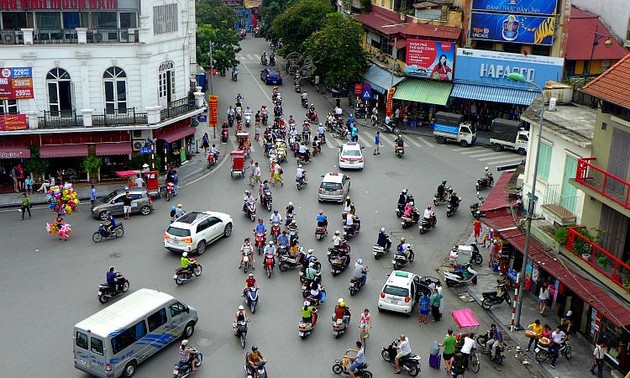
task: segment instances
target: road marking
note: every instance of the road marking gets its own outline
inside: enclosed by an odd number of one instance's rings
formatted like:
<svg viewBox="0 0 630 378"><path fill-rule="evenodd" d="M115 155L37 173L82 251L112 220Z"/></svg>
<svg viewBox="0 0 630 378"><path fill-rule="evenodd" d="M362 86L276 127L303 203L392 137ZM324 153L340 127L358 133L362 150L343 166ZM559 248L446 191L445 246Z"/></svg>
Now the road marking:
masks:
<svg viewBox="0 0 630 378"><path fill-rule="evenodd" d="M325 144L331 149L337 148L337 144L335 138L328 134L328 135L325 140Z"/></svg>
<svg viewBox="0 0 630 378"><path fill-rule="evenodd" d="M427 140L427 138L423 137L419 137L418 140L426 145L426 147L434 147L436 146L436 142L434 142L434 138L432 141Z"/></svg>
<svg viewBox="0 0 630 378"><path fill-rule="evenodd" d="M468 156L472 158L484 157L495 156L493 157L504 155L504 153L500 152L483 152L485 153L472 154ZM482 160L484 159L480 159L478 160Z"/></svg>
<svg viewBox="0 0 630 378"><path fill-rule="evenodd" d="M506 159L494 161L489 161L486 163L491 164L496 164L494 165L502 164L520 163L523 159L519 159L514 158L510 159Z"/></svg>
<svg viewBox="0 0 630 378"><path fill-rule="evenodd" d="M255 82L257 85L261 90L265 98L266 98L270 101L268 102L272 102L271 98L268 94L266 89L262 86L260 81L259 80L255 80ZM253 76L253 74L252 72L247 65L243 65L243 66L249 73L249 74Z"/></svg>
<svg viewBox="0 0 630 378"><path fill-rule="evenodd" d="M381 134L381 141L384 142L390 146L392 147L396 146L393 140L394 139L390 140L390 135L386 136L385 134Z"/></svg>
<svg viewBox="0 0 630 378"><path fill-rule="evenodd" d="M471 149L463 151L459 151L461 150L461 147L453 149L454 152L458 152L461 154L467 155L468 154L472 154L480 151L485 150L485 148L479 147L472 147Z"/></svg>
<svg viewBox="0 0 630 378"><path fill-rule="evenodd" d="M361 135L358 135L358 139L363 143L363 146L368 147L372 147L372 146L369 140L365 137Z"/></svg>
<svg viewBox="0 0 630 378"><path fill-rule="evenodd" d="M422 147L422 145L414 140L414 138L407 138L407 141L412 144L416 146L417 147Z"/></svg>

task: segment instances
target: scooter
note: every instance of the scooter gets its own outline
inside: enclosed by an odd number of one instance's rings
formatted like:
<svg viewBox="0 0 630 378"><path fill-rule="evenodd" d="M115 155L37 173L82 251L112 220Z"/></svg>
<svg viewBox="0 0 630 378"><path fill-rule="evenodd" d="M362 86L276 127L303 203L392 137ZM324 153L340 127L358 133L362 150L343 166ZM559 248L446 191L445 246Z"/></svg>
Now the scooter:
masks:
<svg viewBox="0 0 630 378"><path fill-rule="evenodd" d="M393 122L390 122L390 124L388 124L384 122L382 122L380 126L380 130L387 133L392 133L397 135L400 134L400 131Z"/></svg>
<svg viewBox="0 0 630 378"><path fill-rule="evenodd" d="M485 177L482 177L477 179L476 188L477 191L488 188L492 187L494 183L494 181L492 173L488 172L487 171Z"/></svg>
<svg viewBox="0 0 630 378"><path fill-rule="evenodd" d="M234 123L234 115L230 115L232 114L228 115L228 125L230 128L233 127Z"/></svg>
<svg viewBox="0 0 630 378"><path fill-rule="evenodd" d="M271 66L275 66L276 62L275 57L272 55L270 55L269 60L269 65Z"/></svg>
<svg viewBox="0 0 630 378"><path fill-rule="evenodd" d="M215 155L209 152L207 160L207 164L206 168L209 169L210 169L216 164L217 160L215 159Z"/></svg>
<svg viewBox="0 0 630 378"><path fill-rule="evenodd" d="M342 273L349 265L350 261L350 256L348 255L344 255L346 256L339 256L331 261L331 273L333 277L338 275Z"/></svg>
<svg viewBox="0 0 630 378"><path fill-rule="evenodd" d="M119 273L117 277L118 281L117 284L112 287L107 283L103 283L99 285L98 294L98 298L100 303L105 303L109 301L109 299L113 298L119 295L128 291L130 286L130 282L121 275Z"/></svg>
<svg viewBox="0 0 630 378"><path fill-rule="evenodd" d="M401 218L401 226L404 230L418 223L420 217L419 213L415 210L411 213L411 216L409 217L403 215Z"/></svg>
<svg viewBox="0 0 630 378"><path fill-rule="evenodd" d="M280 228L279 223L272 223L271 232L271 233L274 243L277 243L277 239L280 233Z"/></svg>
<svg viewBox="0 0 630 378"><path fill-rule="evenodd" d="M245 294L245 298L246 304L250 307L250 311L254 314L256 310L257 305L259 301L258 290L258 288L254 287L250 287L246 290Z"/></svg>
<svg viewBox="0 0 630 378"><path fill-rule="evenodd" d="M256 207L254 202L250 203L252 204L247 204L244 211L253 223L254 222L256 218Z"/></svg>
<svg viewBox="0 0 630 378"><path fill-rule="evenodd" d="M255 233L255 245L259 256L263 254L262 253L266 245L266 236L264 232L262 233Z"/></svg>
<svg viewBox="0 0 630 378"><path fill-rule="evenodd" d="M543 362L553 357L553 352L549 350L549 345L542 345L540 341L535 349L535 357L538 362ZM566 339L562 343L560 348L558 352L560 356L564 356L568 360L570 360L572 356L572 350Z"/></svg>
<svg viewBox="0 0 630 378"><path fill-rule="evenodd" d="M472 215L475 219L480 219L481 217L485 217L485 213L481 211L480 210L481 205L485 202L485 197L482 197L477 191L477 194L478 202L470 205L470 211Z"/></svg>
<svg viewBox="0 0 630 378"><path fill-rule="evenodd" d="M262 193L261 201L264 205L264 206L270 213L272 210L272 205L273 201L272 194L270 191L266 191Z"/></svg>
<svg viewBox="0 0 630 378"><path fill-rule="evenodd" d="M265 56L261 56L260 64L264 66L266 66L268 63L267 57Z"/></svg>
<svg viewBox="0 0 630 378"><path fill-rule="evenodd" d="M251 125L251 116L250 114L246 114L245 117L245 125L248 129Z"/></svg>
<svg viewBox="0 0 630 378"><path fill-rule="evenodd" d="M296 178L296 186L298 191L308 184L308 182L305 176L304 176L300 178ZM303 160L302 162L304 162ZM308 162L307 160L306 162Z"/></svg>
<svg viewBox="0 0 630 378"><path fill-rule="evenodd" d="M409 258L404 254L395 253L394 258L392 261L393 268L394 270L398 270L406 265L410 262L414 262L415 255L411 247L412 246L408 247Z"/></svg>
<svg viewBox="0 0 630 378"><path fill-rule="evenodd" d="M294 86L295 92L297 93L301 93L301 85L299 83L295 83Z"/></svg>
<svg viewBox="0 0 630 378"><path fill-rule="evenodd" d="M267 127L268 123L268 113L265 111L266 112L262 113L262 122L263 126Z"/></svg>
<svg viewBox="0 0 630 378"><path fill-rule="evenodd" d="M396 146L395 149L395 154L398 158L402 158L404 154L404 146Z"/></svg>
<svg viewBox="0 0 630 378"><path fill-rule="evenodd" d="M503 342L499 342L499 344L496 348L495 356L493 357L489 355L491 361L495 362L496 364L501 365L503 361L504 357L503 353L506 348L506 344ZM477 336L476 341L478 345L482 347L481 350L486 350L486 344L489 339L489 330L485 335L481 335Z"/></svg>
<svg viewBox="0 0 630 378"><path fill-rule="evenodd" d="M266 273L268 278L271 278L275 264L275 259L273 254L266 253L265 256L264 264Z"/></svg>
<svg viewBox="0 0 630 378"><path fill-rule="evenodd" d="M179 362L174 365L173 370L173 378L184 378L189 377L192 373L192 364L188 362ZM202 365L203 361L203 357L202 353L193 347L188 347L189 350L192 351L191 357L195 362L197 368Z"/></svg>
<svg viewBox="0 0 630 378"><path fill-rule="evenodd" d="M170 182L166 184L166 194L167 202L170 201L174 194L175 185L171 182Z"/></svg>
<svg viewBox="0 0 630 378"><path fill-rule="evenodd" d="M238 71L236 71L232 70L232 72L231 77L232 81L237 81L238 79Z"/></svg>
<svg viewBox="0 0 630 378"><path fill-rule="evenodd" d="M349 291L351 296L353 296L360 291L360 290L364 285L359 277L359 279L353 277L350 282Z"/></svg>
<svg viewBox="0 0 630 378"><path fill-rule="evenodd" d="M447 206L447 211L446 213L447 217L451 217L458 209L459 207L459 203L461 202L461 198L460 200L459 199L455 205L454 205L449 201L448 205Z"/></svg>
<svg viewBox="0 0 630 378"><path fill-rule="evenodd" d="M348 225L344 224L343 229L343 231L345 235L345 239L348 240L353 237L357 236L359 234L361 226L360 218L357 216L355 216L354 223L353 227Z"/></svg>
<svg viewBox="0 0 630 378"><path fill-rule="evenodd" d="M317 226L315 230L315 235L317 240L321 240L323 237L327 235L327 227L325 226Z"/></svg>
<svg viewBox="0 0 630 378"><path fill-rule="evenodd" d="M301 265L299 261L299 258L284 254L280 254L279 257L279 270L283 272L294 269L299 266Z"/></svg>
<svg viewBox="0 0 630 378"><path fill-rule="evenodd" d="M420 361L421 357L412 353L404 357L399 360L400 368L406 372L413 377L417 376L421 370L421 366ZM400 340L395 338L388 346L382 348L381 357L387 362L394 364L395 362L395 358L398 352L397 346Z"/></svg>
<svg viewBox="0 0 630 378"><path fill-rule="evenodd" d="M372 378L373 376L371 372L367 370L368 364L364 362L358 365L355 372L354 371L354 376L358 378ZM341 359L336 359L332 369L333 372L338 375L344 374L349 376L348 367L351 365L344 365Z"/></svg>
<svg viewBox="0 0 630 378"><path fill-rule="evenodd" d="M310 112L310 111L305 114L306 118L311 123L318 124L319 122L317 111L314 111Z"/></svg>
<svg viewBox="0 0 630 378"><path fill-rule="evenodd" d="M250 366L248 362L249 353L246 354L244 369L246 375L253 378L266 378L268 377L265 365L266 365L266 361L264 360L258 362L256 368L254 369Z"/></svg>
<svg viewBox="0 0 630 378"><path fill-rule="evenodd" d="M298 334L301 339L305 339L310 335L314 328L317 322L317 313L313 311L312 315L311 320L310 322L305 322L302 318L300 321L298 325L298 330L299 328Z"/></svg>
<svg viewBox="0 0 630 378"><path fill-rule="evenodd" d="M235 335L240 341L242 348L245 348L246 342L246 338L248 329L247 325L247 321L241 320L236 323L233 327L235 331Z"/></svg>
<svg viewBox="0 0 630 378"><path fill-rule="evenodd" d="M97 231L92 235L92 239L95 243L99 243L104 239L109 239L122 238L124 235L124 228L122 223L119 223L114 226L111 231L107 231L101 222Z"/></svg>
<svg viewBox="0 0 630 378"><path fill-rule="evenodd" d="M436 206L446 203L450 200L449 199L446 193L445 194L444 196L440 198L439 194L436 192L433 197L433 204Z"/></svg>
<svg viewBox="0 0 630 378"><path fill-rule="evenodd" d="M504 300L511 307L511 299L507 289L506 289L505 285L498 285L496 291L486 292L482 293L483 300L482 301L482 306L485 310L489 310L493 305L501 304Z"/></svg>
<svg viewBox="0 0 630 378"><path fill-rule="evenodd" d="M199 276L202 274L202 267L200 264L193 260L195 263L194 269L186 268L180 268L182 267L176 269L173 278L178 286L182 284Z"/></svg>
<svg viewBox="0 0 630 378"><path fill-rule="evenodd" d="M424 218L420 221L419 230L420 234L424 234L424 233L429 231L436 227L437 223L437 219L436 216L433 216L428 220Z"/></svg>
<svg viewBox="0 0 630 378"><path fill-rule="evenodd" d="M374 258L378 260L379 259L383 256L388 253L391 247L391 240L389 240L389 236L388 234L388 239L390 247L386 248L376 244L373 247L373 252Z"/></svg>
<svg viewBox="0 0 630 378"><path fill-rule="evenodd" d="M477 285L477 277L478 273L470 267L470 263L465 266L460 268L453 271L445 271L444 276L446 283L447 287L452 287L458 285L464 285L470 282Z"/></svg>
<svg viewBox="0 0 630 378"><path fill-rule="evenodd" d="M332 332L336 339L337 338L338 338L344 334L348 327L348 324L350 320L350 316L348 315L344 315L343 319L340 319L334 320L334 314L331 316L333 317L332 326Z"/></svg>

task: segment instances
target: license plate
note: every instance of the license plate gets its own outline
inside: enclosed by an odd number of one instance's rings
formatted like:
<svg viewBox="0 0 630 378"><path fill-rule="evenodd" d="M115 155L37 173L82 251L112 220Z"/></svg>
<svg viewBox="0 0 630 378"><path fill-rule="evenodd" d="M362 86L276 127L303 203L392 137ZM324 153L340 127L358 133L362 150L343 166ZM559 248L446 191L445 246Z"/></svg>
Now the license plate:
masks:
<svg viewBox="0 0 630 378"><path fill-rule="evenodd" d="M177 376L179 374L179 370L176 368L174 368L173 371L173 376Z"/></svg>
<svg viewBox="0 0 630 378"><path fill-rule="evenodd" d="M176 279L177 277L177 275L175 275L174 274L173 279Z"/></svg>
<svg viewBox="0 0 630 378"><path fill-rule="evenodd" d="M536 348L535 351L537 353L541 350L538 348Z"/></svg>
<svg viewBox="0 0 630 378"><path fill-rule="evenodd" d="M304 336L304 332L299 332L299 336Z"/></svg>
<svg viewBox="0 0 630 378"><path fill-rule="evenodd" d="M399 302L399 300L395 299L390 299L390 302L393 304L398 304Z"/></svg>
<svg viewBox="0 0 630 378"><path fill-rule="evenodd" d="M97 291L99 292L97 293L99 296L103 294L102 293L101 291Z"/></svg>

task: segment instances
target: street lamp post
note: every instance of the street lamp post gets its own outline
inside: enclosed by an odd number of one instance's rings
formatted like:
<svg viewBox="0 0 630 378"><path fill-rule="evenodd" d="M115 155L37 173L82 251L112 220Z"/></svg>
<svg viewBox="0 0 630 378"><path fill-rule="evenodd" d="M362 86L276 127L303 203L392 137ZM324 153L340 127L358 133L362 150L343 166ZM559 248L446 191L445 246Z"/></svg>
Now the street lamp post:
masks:
<svg viewBox="0 0 630 378"><path fill-rule="evenodd" d="M210 75L210 94L214 94L213 81L213 75L214 77L213 68L213 42L209 40L209 53ZM213 139L216 139L216 130L217 126L216 124L213 128L212 126L213 132ZM210 125L210 110L208 107L208 122Z"/></svg>
<svg viewBox="0 0 630 378"><path fill-rule="evenodd" d="M596 25L596 29L594 33L593 32L594 37L590 57L590 59L588 63L588 70L586 73L587 75L590 74L593 58L594 51L595 47L599 45L599 41L602 39L606 38L604 42L605 47L610 47L612 44L611 36L610 35L602 34L598 33L598 25Z"/></svg>
<svg viewBox="0 0 630 378"><path fill-rule="evenodd" d="M544 111L545 107L543 90L540 86L533 82L525 80L525 77L521 74L515 73L511 73L506 76L512 80L519 82L524 82L529 84L538 89L542 97L541 102L541 108L539 116L539 126L536 150L531 193L527 194L529 200L528 204L526 222L527 222L525 244L523 254L523 262L521 271L518 276L516 309L514 317L512 321L512 331L515 329L521 329L520 320L522 309L523 296L522 292L524 284L525 272L528 261L529 248L531 237L531 228L533 215L537 198L535 194L536 192L536 185L538 173L538 167L540 156L539 152L542 138Z"/></svg>

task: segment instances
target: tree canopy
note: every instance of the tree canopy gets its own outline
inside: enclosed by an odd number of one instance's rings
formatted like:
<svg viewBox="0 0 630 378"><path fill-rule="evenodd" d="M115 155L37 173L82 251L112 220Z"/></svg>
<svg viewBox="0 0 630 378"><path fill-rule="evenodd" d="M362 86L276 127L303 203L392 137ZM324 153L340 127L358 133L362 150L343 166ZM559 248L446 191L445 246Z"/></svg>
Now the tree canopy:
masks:
<svg viewBox="0 0 630 378"><path fill-rule="evenodd" d="M233 28L236 21L236 16L233 10L226 5L220 0L196 0L197 45L196 49L197 61L199 65L208 68L210 67L209 60L209 44L212 40L213 46L213 68L220 70L224 70L233 67L239 63L235 55L240 51L239 42L239 38Z"/></svg>
<svg viewBox="0 0 630 378"><path fill-rule="evenodd" d="M323 77L325 85L340 84L345 85L362 80L362 76L368 68L367 55L360 44L363 31L361 24L338 13L330 13L325 18L325 24L323 28L313 33L303 44L304 55L311 56L317 68L316 72Z"/></svg>
<svg viewBox="0 0 630 378"><path fill-rule="evenodd" d="M272 38L282 38L283 42L282 54L293 52L302 52L304 41L323 26L326 14L335 11L328 0L300 0L293 3L273 19L271 27L269 31L268 36Z"/></svg>
<svg viewBox="0 0 630 378"><path fill-rule="evenodd" d="M266 35L269 30L271 26L272 21L290 5L293 0L263 0L260 8L261 24L261 29L262 33Z"/></svg>
<svg viewBox="0 0 630 378"><path fill-rule="evenodd" d="M233 10L229 7L221 0L196 0L196 22L198 26L206 25L210 25L216 28L222 29L225 28L232 28L236 21L236 16Z"/></svg>

